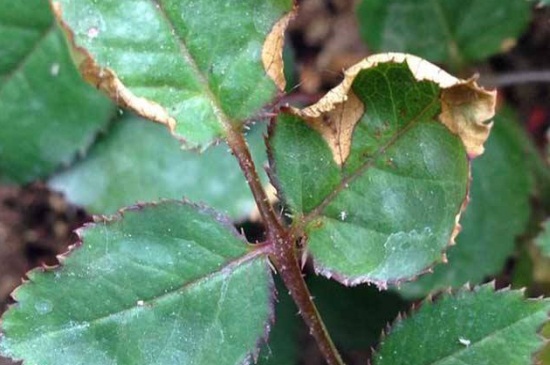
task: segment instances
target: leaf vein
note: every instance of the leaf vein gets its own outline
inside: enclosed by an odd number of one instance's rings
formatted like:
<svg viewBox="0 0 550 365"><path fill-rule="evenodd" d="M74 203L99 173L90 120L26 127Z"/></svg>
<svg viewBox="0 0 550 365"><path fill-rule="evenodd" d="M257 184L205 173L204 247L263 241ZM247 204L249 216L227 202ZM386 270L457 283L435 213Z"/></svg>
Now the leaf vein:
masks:
<svg viewBox="0 0 550 365"><path fill-rule="evenodd" d="M232 129L232 124L230 118L225 113L218 98L211 89L207 78L200 69L197 62L191 53L184 39L179 35L175 26L165 9L163 2L158 0L150 0L158 10L160 14L166 21L170 28L170 30L176 39L178 43L180 50L182 56L194 72L203 88L204 92L207 96L215 115L216 115L223 126L227 130Z"/></svg>
<svg viewBox="0 0 550 365"><path fill-rule="evenodd" d="M4 89L9 82L18 72L22 70L25 65L30 59L34 53L38 51L42 43L52 34L55 29L57 29L54 22L50 27L44 30L44 32L29 51L18 63L16 67L4 76L3 83L0 87L0 96Z"/></svg>
<svg viewBox="0 0 550 365"><path fill-rule="evenodd" d="M298 227L300 231L305 225L322 213L322 212L338 195L344 188L366 172L370 168L374 166L374 161L383 154L384 154L386 150L394 144L406 133L421 120L424 115L429 111L438 100L436 97L434 100L428 104L425 108L404 127L397 131L395 135L386 143L377 150L374 153L366 162L349 175L341 179L340 182L329 195L327 195L319 205L304 216Z"/></svg>
<svg viewBox="0 0 550 365"><path fill-rule="evenodd" d="M474 347L479 345L492 339L505 331L522 323L531 320L531 317L536 316L540 314L539 312L535 312L528 316L520 319L494 331L480 340L471 344L468 346L431 363L428 365L439 365L448 359L455 359L467 364L467 363L460 359L456 357L460 354L468 351Z"/></svg>
<svg viewBox="0 0 550 365"><path fill-rule="evenodd" d="M74 325L70 327L64 327L53 331L45 332L34 338L23 341L23 343L38 341L44 337L51 337L60 334L88 328L93 324L98 324L102 322L110 320L121 315L123 315L139 307L153 304L153 302L157 303L170 298L192 288L221 274L231 272L236 268L253 260L263 255L267 254L270 247L264 246L248 252L242 256L235 258L211 273L188 282L170 291L164 293L155 297L144 300L139 305L136 303L130 307L124 308L115 312L99 317L78 325Z"/></svg>

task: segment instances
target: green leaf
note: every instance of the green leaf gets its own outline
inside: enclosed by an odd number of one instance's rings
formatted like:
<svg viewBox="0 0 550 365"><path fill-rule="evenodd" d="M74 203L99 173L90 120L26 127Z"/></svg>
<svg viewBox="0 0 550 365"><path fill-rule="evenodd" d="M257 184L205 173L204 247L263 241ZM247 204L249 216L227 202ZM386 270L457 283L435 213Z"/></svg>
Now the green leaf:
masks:
<svg viewBox="0 0 550 365"><path fill-rule="evenodd" d="M401 288L401 293L411 297L422 297L435 290L451 287L458 287L466 283L475 284L482 282L487 276L495 275L502 270L506 260L514 250L516 237L524 232L530 216L530 199L533 188L533 180L530 169L530 162L535 156L528 154L531 142L517 122L517 118L510 109L503 109L497 114L491 136L487 142L485 154L473 162L472 169L473 179L470 190L470 201L461 222L462 229L457 238L457 245L448 249L448 263L436 266L433 274L423 276L416 281L404 284Z"/></svg>
<svg viewBox="0 0 550 365"><path fill-rule="evenodd" d="M469 175L469 164L467 153L474 156L483 150L482 144L488 133L487 126L480 121L490 118L494 95L484 92L468 82L457 82L455 91L439 86L439 80L431 79L429 75L452 77L424 61L411 56L390 54L370 58L347 72L347 79L317 104L302 111L293 111L294 115L282 115L270 132L271 160L276 177L274 184L293 212L294 232L307 237L307 249L313 258L316 271L347 284L371 282L381 286L413 277L441 258L442 252L453 239L457 217L466 198ZM467 129L472 128L479 135L473 139L472 131L461 130L455 134L443 123L458 124ZM462 100L459 109L447 110L452 102L446 100L449 94ZM327 99L337 95L345 96L344 100L328 106ZM417 81L420 73L425 81ZM454 116L445 122L445 115ZM475 101L465 99L474 95Z"/></svg>
<svg viewBox="0 0 550 365"><path fill-rule="evenodd" d="M60 0L55 2L62 21L74 34L74 41L80 50L81 70L88 80L99 86L122 104L132 109L141 115L168 125L172 131L185 139L190 146L203 146L226 134L226 129L240 124L256 115L264 105L274 97L278 88L284 90L284 78L282 68L282 36L289 18L286 14L292 10L292 0L232 0L217 4L206 1L184 0L164 0L160 1L140 0L83 2L74 0Z"/></svg>
<svg viewBox="0 0 550 365"><path fill-rule="evenodd" d="M351 288L343 286L333 281L317 276L310 276L307 281L316 305L332 338L339 348L352 351L368 351L378 342L380 334L385 329L387 324L393 321L401 311L405 311L408 307L408 303L403 300L395 293L388 291L380 291L372 286L363 285Z"/></svg>
<svg viewBox="0 0 550 365"><path fill-rule="evenodd" d="M377 52L386 51L401 51L415 54L434 62L446 63L455 67L462 67L473 61L482 60L494 54L505 51L515 44L515 41L528 25L531 13L531 5L526 1L428 0L363 0L358 7L358 13L361 35L371 49Z"/></svg>
<svg viewBox="0 0 550 365"><path fill-rule="evenodd" d="M503 290L495 292L491 284L476 288L473 292L464 289L454 296L447 295L434 303L427 302L422 305L419 311L410 317L396 323L387 338L383 339L379 351L374 360L374 365L426 365L430 364L445 365L462 365L466 364L479 365L528 365L533 363L533 354L543 346L543 339L536 333L548 318L547 314L550 309L550 302L546 300L524 300L522 291Z"/></svg>
<svg viewBox="0 0 550 365"><path fill-rule="evenodd" d="M51 174L60 164L70 162L78 151L88 147L98 130L106 125L114 110L108 99L82 81L70 57L63 34L56 25L46 0L31 0L24 2L1 0L0 25L0 111L0 180L18 183L24 183Z"/></svg>
<svg viewBox="0 0 550 365"><path fill-rule="evenodd" d="M110 131L93 146L86 158L67 170L53 177L49 182L49 186L64 193L70 201L85 207L89 212L102 214L114 213L122 207L134 204L138 201L157 201L161 199L179 199L183 196L193 201L201 201L219 210L224 211L234 219L241 219L249 215L255 206L253 198L236 160L227 150L227 145L212 146L203 153L193 150L182 150L179 143L161 126L129 114L115 123ZM266 159L262 134L263 128L255 128L249 134L249 139L254 155L258 156L257 163L261 167Z"/></svg>
<svg viewBox="0 0 550 365"><path fill-rule="evenodd" d="M278 301L275 308L275 323L269 334L269 341L262 349L258 358L257 365L297 365L299 356L299 330L303 328L303 323L301 319L297 308L284 285L281 279L275 281L277 290L277 297Z"/></svg>
<svg viewBox="0 0 550 365"><path fill-rule="evenodd" d="M80 232L83 242L56 270L35 270L28 274L29 280L13 294L18 303L5 314L2 320L4 337L0 338L0 350L7 356L24 359L27 365L54 365L77 364L101 365L182 364L247 364L256 350L257 343L265 335L272 309L273 283L265 252L247 246L230 225L208 211L184 203L166 202L158 205L146 206L126 211L123 216L87 227Z"/></svg>
<svg viewBox="0 0 550 365"><path fill-rule="evenodd" d="M535 245L539 247L543 255L547 257L550 257L550 220L546 220L543 224L542 231L539 235L534 241Z"/></svg>

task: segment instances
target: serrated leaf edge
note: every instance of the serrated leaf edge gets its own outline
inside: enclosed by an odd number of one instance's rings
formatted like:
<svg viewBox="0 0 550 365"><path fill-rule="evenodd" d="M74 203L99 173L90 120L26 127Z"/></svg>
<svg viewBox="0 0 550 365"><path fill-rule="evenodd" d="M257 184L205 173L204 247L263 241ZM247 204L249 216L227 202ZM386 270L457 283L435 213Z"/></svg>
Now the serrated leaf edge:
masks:
<svg viewBox="0 0 550 365"><path fill-rule="evenodd" d="M441 250L441 261L437 260L417 274L409 278L405 278L392 281L379 281L369 280L368 276L364 275L355 277L349 277L328 269L321 267L315 258L307 252L307 235L303 230L304 226L312 219L308 216L292 217L294 223L291 229L291 234L295 237L295 241L300 241L304 242L304 257L309 257L313 265L314 271L317 274L336 281L345 286L356 286L362 284L372 284L376 286L381 290L386 290L390 284L398 286L402 283L413 281L422 275L433 273L433 267L440 263L448 263L446 252L448 248L456 245L456 239L462 229L460 222L463 213L465 212L470 201L470 192L472 180L471 169L471 161L469 158L468 163L468 177L465 196L455 217L455 223L452 229L448 242ZM276 133L276 118L272 118L268 126L267 136L265 136L265 143L267 147L268 165L266 168L266 172L271 183L275 189L276 196L285 203L285 198L281 183L277 177L277 170L274 158L274 152L270 142ZM307 217L311 219L303 220Z"/></svg>
<svg viewBox="0 0 550 365"><path fill-rule="evenodd" d="M470 199L469 195L472 178L471 177L471 163L469 160L469 175L465 197L459 208L459 210L455 216L455 223L453 227L448 241L441 251L441 259L433 262L420 272L408 278L401 278L396 280L380 281L372 280L368 278L368 275L363 275L352 277L340 274L336 271L325 268L311 255L314 271L317 275L321 275L329 279L332 279L340 283L345 286L356 286L362 284L372 284L378 287L379 290L387 290L389 285L394 285L398 287L401 283L410 282L416 280L422 275L433 273L433 268L440 263L448 264L446 252L452 246L456 245L456 239L462 229L460 222L460 220L469 203Z"/></svg>
<svg viewBox="0 0 550 365"><path fill-rule="evenodd" d="M229 217L205 205L192 202L186 199L180 201L165 199L157 202L141 203L119 209L116 214L108 215L93 215L93 222L86 223L73 231L77 237L77 241L73 244L69 246L67 251L56 256L59 263L51 266L43 264L28 271L23 279L21 284L10 293L10 297L16 302L9 305L4 314L18 306L17 294L18 290L25 285L33 285L32 275L53 271L62 270L64 262L69 256L84 244L84 231L97 226L102 223L110 224L122 220L126 212L136 212L145 208L157 206L166 203L177 203L190 206L194 208L199 212L209 216L229 230L234 236L242 241L248 246L248 252L240 258L232 261L222 267L222 271L229 266L234 266L238 263L247 261L262 255L266 255L266 260L269 260L268 255L271 251L270 247L266 245L251 245L242 234L237 231ZM262 336L258 338L255 345L244 358L240 365L249 365L256 362L260 353L262 344L268 342L270 332L275 320L275 304L277 296L275 285L271 269L269 265L265 265L265 270L267 271L269 296L268 305L268 317L264 324L264 332ZM0 318L0 340L4 335L2 323L3 319L3 314ZM22 365L27 362L22 358L11 358L15 361L22 361ZM199 281L204 278L200 278L194 281Z"/></svg>
<svg viewBox="0 0 550 365"><path fill-rule="evenodd" d="M440 300L442 295L447 297L451 296L456 298L457 295L465 292L476 293L487 288L491 289L493 293L498 294L509 292L513 294L520 294L524 302L539 301L546 301L550 302L550 298L545 298L541 297L537 298L525 298L526 288L513 289L509 286L496 290L496 284L495 279L485 284L473 286L468 282L458 289L451 287L443 289L438 292L437 298L434 298L433 294L428 295L426 298L417 304L413 303L408 311L399 313L395 319L395 320L387 324L385 328L381 331L380 339L375 348L371 348L371 356L367 361L367 365L373 365L373 360L380 348L385 338L390 335L393 328L401 322L412 316L421 309L424 304L436 304ZM536 351L532 354L532 359L535 359L538 354L542 351L545 344L550 342L550 340L543 337L540 333L545 324L550 320L550 312L547 312L547 319L544 323L540 325L537 331L537 335L541 341L540 349Z"/></svg>
<svg viewBox="0 0 550 365"><path fill-rule="evenodd" d="M277 294L274 280L270 266L266 264L266 270L268 273L269 282L268 285L270 295L268 305L269 310L268 314L268 318L264 325L264 332L262 336L257 340L255 345L253 349L249 352L248 356L243 360L242 365L248 365L252 363L256 364L257 362L263 346L268 343L270 334L276 319L275 314L275 307L277 300ZM270 260L267 257L266 260Z"/></svg>

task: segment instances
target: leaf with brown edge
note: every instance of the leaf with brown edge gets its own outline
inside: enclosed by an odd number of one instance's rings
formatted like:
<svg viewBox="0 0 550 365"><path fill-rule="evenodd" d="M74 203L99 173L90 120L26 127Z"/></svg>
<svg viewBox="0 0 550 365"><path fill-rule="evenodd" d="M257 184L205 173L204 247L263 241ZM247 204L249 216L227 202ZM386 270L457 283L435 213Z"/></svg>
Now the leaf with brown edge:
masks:
<svg viewBox="0 0 550 365"><path fill-rule="evenodd" d="M75 58L86 79L103 90L122 105L145 117L167 125L175 135L185 140L188 146L204 148L217 139L225 137L228 129L237 128L250 119L255 118L261 110L284 86L282 59L284 31L293 12L293 0L271 0L259 2L252 0L232 0L214 5L208 2L164 0L113 1L107 0L84 2L72 0L52 1L52 5L73 46Z"/></svg>
<svg viewBox="0 0 550 365"><path fill-rule="evenodd" d="M340 165L345 161L350 152L351 146L351 140L354 128L364 113L364 104L353 92L352 87L354 80L361 71L375 67L379 64L386 63L406 63L417 81L431 81L435 83L442 89L441 96L441 112L439 116L440 121L461 138L469 155L473 158L483 153L483 144L488 137L492 125L484 123L493 117L496 104L496 91L488 91L478 86L474 79L462 80L456 78L434 65L423 59L412 55L399 53L384 53L369 57L345 71L343 82L330 91L317 103L304 109L290 109L294 114L303 118L309 125L320 133L330 146L336 163Z"/></svg>
<svg viewBox="0 0 550 365"><path fill-rule="evenodd" d="M286 90L286 80L284 72L283 50L284 46L284 35L290 21L294 17L294 12L287 14L276 23L271 31L266 38L266 40L262 49L262 62L267 73L275 83L280 91Z"/></svg>
<svg viewBox="0 0 550 365"><path fill-rule="evenodd" d="M442 253L448 244L452 244L459 231L458 219L467 201L469 181L469 160L483 152L483 143L490 132L491 124L485 121L492 116L496 93L483 90L472 80L459 80L425 61L411 55L397 54L371 56L345 72L345 80L317 103L302 110L293 108L271 125L269 141L273 183L293 212L293 233L305 239L306 247L313 259L316 271L348 285L370 282L380 286L412 279L438 261L446 260Z"/></svg>
<svg viewBox="0 0 550 365"><path fill-rule="evenodd" d="M531 207L533 194L536 189L533 166L542 163L529 138L519 123L514 111L509 108L501 108L495 117L490 137L486 143L484 154L472 162L472 181L470 189L470 202L465 213L461 218L462 230L457 239L457 244L447 251L448 263L437 265L431 274L425 275L417 280L400 286L400 294L412 298L420 298L436 291L451 287L457 288L467 283L475 285L502 272L507 260L517 248L516 238L525 233L528 223L531 218Z"/></svg>

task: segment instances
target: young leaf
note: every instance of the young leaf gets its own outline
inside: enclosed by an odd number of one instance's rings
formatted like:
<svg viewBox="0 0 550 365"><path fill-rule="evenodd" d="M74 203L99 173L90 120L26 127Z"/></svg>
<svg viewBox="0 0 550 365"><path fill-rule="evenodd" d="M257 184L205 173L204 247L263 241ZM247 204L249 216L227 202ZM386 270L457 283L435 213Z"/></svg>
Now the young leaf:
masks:
<svg viewBox="0 0 550 365"><path fill-rule="evenodd" d="M535 240L535 245L539 247L542 252L542 254L546 256L546 257L550 257L550 220L548 220L543 223L543 230Z"/></svg>
<svg viewBox="0 0 550 365"><path fill-rule="evenodd" d="M96 214L114 213L121 207L133 204L137 201L157 201L162 198L180 199L183 195L193 201L202 201L215 208L224 211L234 219L242 219L251 213L255 205L249 189L236 161L227 150L227 145L212 146L202 153L195 150L182 150L178 141L171 137L167 130L158 124L154 124L132 115L127 115L115 123L110 131L93 146L86 158L67 170L53 177L49 182L50 187L65 193L69 200L84 207L89 211ZM266 160L265 147L262 136L263 128L255 128L249 134L249 143L257 159L258 166L262 166Z"/></svg>
<svg viewBox="0 0 550 365"><path fill-rule="evenodd" d="M80 231L83 242L69 257L63 258L61 267L55 270L33 271L28 274L29 281L15 291L14 298L19 302L5 314L2 321L3 336L0 340L0 350L4 355L25 360L27 364L53 365L72 364L104 365L187 364L247 364L257 351L256 345L266 333L272 312L273 283L265 252L247 246L227 222L209 212L186 203L166 202L155 206L145 206L125 211L120 217L90 226Z"/></svg>
<svg viewBox="0 0 550 365"><path fill-rule="evenodd" d="M104 90L121 104L150 119L166 124L173 132L182 137L192 146L203 146L224 135L227 129L255 115L275 94L277 89L284 90L284 77L282 67L283 34L293 6L292 0L231 0L216 4L207 1L141 0L83 2L72 0L51 1L59 18L77 47L80 69L86 79Z"/></svg>
<svg viewBox="0 0 550 365"><path fill-rule="evenodd" d="M447 365L464 364L487 365L491 364L508 365L528 365L532 363L534 353L544 344L537 332L548 317L550 302L546 300L524 300L522 291L503 290L496 292L490 284L476 288L474 291L462 290L454 296L447 295L435 303L425 302L419 311L408 318L398 321L391 330L389 335L383 339L380 348L374 359L374 365L426 365L430 364Z"/></svg>
<svg viewBox="0 0 550 365"><path fill-rule="evenodd" d="M359 26L362 36L370 48L378 52L385 51L398 51L412 53L431 61L444 63L458 67L470 62L486 58L494 54L508 50L527 26L530 18L530 4L526 1L428 0L363 0L358 7Z"/></svg>
<svg viewBox="0 0 550 365"><path fill-rule="evenodd" d="M380 286L410 278L441 258L441 253L457 234L457 221L467 194L469 175L469 158L481 153L490 128L484 121L493 115L495 95L481 89L472 81L460 81L427 62L413 56L400 54L386 54L371 57L348 70L344 81L317 104L303 110L291 109L292 115L281 116L270 132L271 160L276 177L274 182L294 213L294 231L307 238L307 249L313 257L316 270L326 276L332 276L346 284L373 282Z"/></svg>
<svg viewBox="0 0 550 365"><path fill-rule="evenodd" d="M78 151L86 147L90 143L97 131L107 124L114 110L110 101L83 81L72 63L63 34L56 25L45 0L31 0L24 2L1 0L0 25L0 111L0 180L17 183L24 183L48 175L61 164L70 162Z"/></svg>
<svg viewBox="0 0 550 365"><path fill-rule="evenodd" d="M468 282L472 284L480 283L488 276L493 275L501 271L506 260L514 250L516 237L524 232L530 215L530 198L533 191L533 181L530 169L530 161L539 157L528 153L530 141L517 122L517 118L510 109L503 109L497 114L491 136L487 143L484 155L472 162L472 181L469 205L461 221L462 229L457 239L457 244L448 250L448 263L435 266L433 274L425 275L415 281L401 285L400 292L410 297L422 297L432 291L449 287L459 287Z"/></svg>

